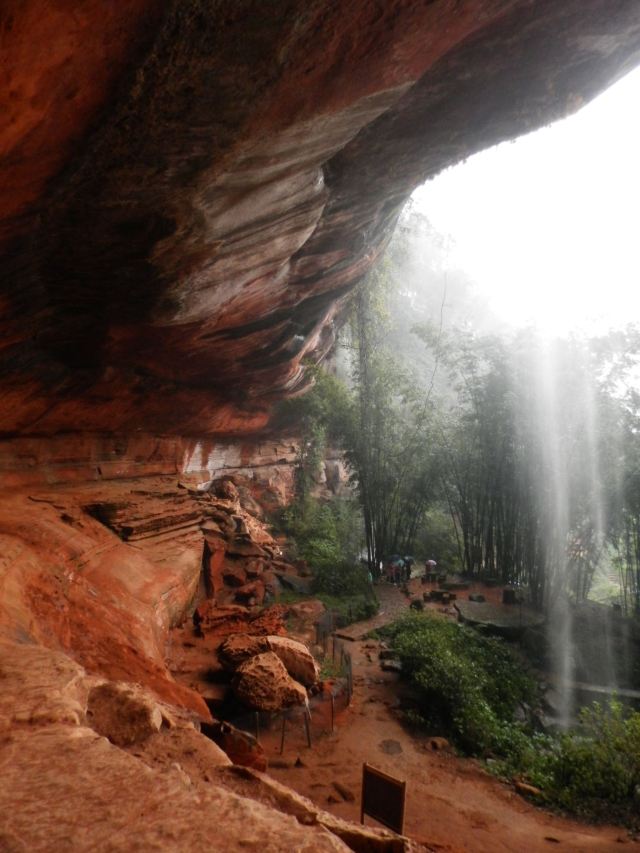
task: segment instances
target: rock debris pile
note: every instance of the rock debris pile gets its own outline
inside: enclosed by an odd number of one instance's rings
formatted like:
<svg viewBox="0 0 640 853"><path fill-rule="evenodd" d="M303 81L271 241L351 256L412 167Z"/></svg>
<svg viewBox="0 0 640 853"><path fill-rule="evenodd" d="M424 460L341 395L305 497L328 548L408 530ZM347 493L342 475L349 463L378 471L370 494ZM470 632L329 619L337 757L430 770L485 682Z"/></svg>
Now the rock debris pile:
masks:
<svg viewBox="0 0 640 853"><path fill-rule="evenodd" d="M193 627L187 623L175 631L170 666L175 677L201 694L214 714L236 702L246 709L271 712L306 703L309 691L315 691L319 675L318 665L305 645L286 636L285 620L289 609L275 603L283 588L310 591L310 574L303 563L292 564L283 559L281 547L255 512L246 487L226 477L191 492L201 512L201 526L205 538L202 593L206 597L193 612Z"/></svg>

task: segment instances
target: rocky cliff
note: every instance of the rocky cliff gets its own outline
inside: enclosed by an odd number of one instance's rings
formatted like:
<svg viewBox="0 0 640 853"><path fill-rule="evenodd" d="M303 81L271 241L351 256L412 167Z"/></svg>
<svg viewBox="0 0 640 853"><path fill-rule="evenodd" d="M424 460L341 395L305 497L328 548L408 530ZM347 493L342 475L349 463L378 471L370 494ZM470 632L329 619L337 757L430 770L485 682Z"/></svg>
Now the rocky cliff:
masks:
<svg viewBox="0 0 640 853"><path fill-rule="evenodd" d="M319 359L330 348L344 299L381 253L404 201L415 186L444 167L488 145L527 131L576 108L636 62L640 43L640 20L636 0L437 0L333 3L326 0L280 0L267 6L255 0L142 0L121 4L5 0L0 13L4 82L0 112L0 229L3 277L1 376L4 402L0 430L6 434L49 434L75 430L186 435L245 434L264 425L273 397L304 388L303 358Z"/></svg>
<svg viewBox="0 0 640 853"><path fill-rule="evenodd" d="M290 496L296 439L267 432L273 401L305 390L305 360L318 361L330 350L349 293L383 252L405 199L418 183L473 152L573 111L640 60L640 8L636 0L276 0L132 0L126 3L6 0L0 8L0 261L2 273L0 380L0 620L2 693L0 760L5 781L0 846L4 849L129 849L133 822L143 849L196 849L212 840L199 821L228 820L227 849L344 849L343 836L354 849L384 849L335 828L300 804L269 822L269 810L227 792L197 769L184 773L189 754L225 768L226 758L209 753L189 721L209 717L201 695L173 679L164 662L167 631L192 611L203 582L218 583L214 528L195 493L208 481L229 474L244 479L251 512ZM150 722L144 738L162 737L164 763L125 752L96 722L96 703L112 696L116 718L123 694ZM260 802L287 799L261 787ZM165 799L171 799L175 822L160 813ZM57 804L44 821L42 803ZM282 834L274 843L263 841L269 831ZM103 817L113 834L98 834ZM142 812L152 829L140 830Z"/></svg>

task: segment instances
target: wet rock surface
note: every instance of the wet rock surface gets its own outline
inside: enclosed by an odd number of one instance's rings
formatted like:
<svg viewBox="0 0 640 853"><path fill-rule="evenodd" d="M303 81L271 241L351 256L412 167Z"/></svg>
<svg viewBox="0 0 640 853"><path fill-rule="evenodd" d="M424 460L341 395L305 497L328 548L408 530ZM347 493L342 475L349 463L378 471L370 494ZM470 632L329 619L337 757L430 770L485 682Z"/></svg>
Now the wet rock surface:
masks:
<svg viewBox="0 0 640 853"><path fill-rule="evenodd" d="M173 710L162 707L163 725L139 743L136 736L125 750L114 743L124 732L139 731L139 707L154 707L154 699L139 689L132 704L127 685L107 683L109 702L119 702L119 735L111 728L111 742L86 725L87 703L93 692L94 711L97 699L95 681L65 655L36 646L0 642L0 669L2 684L0 695L0 848L9 851L113 850L126 852L133 849L191 851L206 849L280 851L282 847L310 851L342 851L350 849L320 824L305 825L286 812L234 792L215 771L231 763L220 749ZM99 702L107 701L104 689Z"/></svg>
<svg viewBox="0 0 640 853"><path fill-rule="evenodd" d="M307 693L302 685L290 677L280 658L274 652L264 652L250 658L240 665L236 671L232 684L237 698L250 708L263 711L275 711L295 705L304 705L307 700Z"/></svg>
<svg viewBox="0 0 640 853"><path fill-rule="evenodd" d="M0 641L2 645L0 705L0 846L12 850L215 850L236 850L345 850L325 818L286 816L213 785L191 751L205 750L188 721L213 723L209 704L224 703L229 690L215 650L229 632L283 636L285 608L257 609L274 601L283 583L298 591L310 588L304 569L286 563L263 518L292 495L297 444L275 421L266 434L275 402L308 386L307 362L316 363L331 349L351 290L380 258L405 199L420 181L473 152L572 111L635 63L640 45L640 11L636 0L570 0L560 3L519 0L380 4L282 3L271 17L259 2L85 2L72 15L57 2L6 0L0 13L6 81L0 103L0 257L3 273L0 370ZM379 848L358 828L342 826L338 834L355 849L401 849L393 838ZM323 487L334 493L340 490L341 462L326 460ZM193 609L202 659L181 660L181 650L194 648ZM208 740L202 763L221 758Z"/></svg>
<svg viewBox="0 0 640 853"><path fill-rule="evenodd" d="M9 0L3 48L9 84L1 95L0 109L8 118L1 135L0 252L9 276L3 307L5 406L0 425L4 433L49 435L76 430L132 433L141 429L164 435L241 435L265 426L273 399L306 387L305 359L318 360L331 348L347 294L379 258L402 206L414 187L453 162L574 110L635 62L640 41L640 14L635 0L599 0L532 3L521 0L470 0L460 9L444 3L339 6L326 0L286 3L271 17L260 3L136 1L105 10L91 1L78 21L34 0Z"/></svg>

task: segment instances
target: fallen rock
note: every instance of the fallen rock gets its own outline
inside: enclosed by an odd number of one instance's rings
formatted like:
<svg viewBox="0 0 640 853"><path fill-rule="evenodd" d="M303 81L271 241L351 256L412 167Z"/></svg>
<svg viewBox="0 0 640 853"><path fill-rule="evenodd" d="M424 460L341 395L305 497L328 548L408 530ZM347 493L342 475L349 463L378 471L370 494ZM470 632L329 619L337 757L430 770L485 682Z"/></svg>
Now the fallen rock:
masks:
<svg viewBox="0 0 640 853"><path fill-rule="evenodd" d="M402 673L402 665L400 660L391 660L384 660L380 662L380 667L383 671L388 672Z"/></svg>
<svg viewBox="0 0 640 853"><path fill-rule="evenodd" d="M234 482L228 478L212 481L211 491L218 497L233 504L239 504L240 496L238 489Z"/></svg>
<svg viewBox="0 0 640 853"><path fill-rule="evenodd" d="M273 635L284 636L287 632L285 622L289 612L289 608L282 605L275 605L250 618L249 632L255 634Z"/></svg>
<svg viewBox="0 0 640 853"><path fill-rule="evenodd" d="M198 607L196 611L199 628L207 637L220 637L220 643L231 634L272 635L286 635L285 619L289 609L280 605L275 605L262 611L258 614L253 614L244 606L236 604L220 605L213 601L207 601Z"/></svg>
<svg viewBox="0 0 640 853"><path fill-rule="evenodd" d="M202 732L216 744L228 757L233 764L261 771L267 770L267 758L264 750L255 737L248 733L240 730L228 723L223 722L202 726Z"/></svg>
<svg viewBox="0 0 640 853"><path fill-rule="evenodd" d="M436 751L451 751L451 746L448 740L443 737L435 736L430 738L425 745L425 749Z"/></svg>
<svg viewBox="0 0 640 853"><path fill-rule="evenodd" d="M276 654L270 651L248 659L237 670L232 683L236 697L249 707L257 710L274 711L294 705L302 705L308 700L305 688L290 677L284 665Z"/></svg>
<svg viewBox="0 0 640 853"><path fill-rule="evenodd" d="M88 698L86 715L90 726L99 734L107 738L116 746L129 746L142 742L159 731L162 725L162 714L159 706L147 695L132 686L122 683L106 682L91 689Z"/></svg>
<svg viewBox="0 0 640 853"><path fill-rule="evenodd" d="M381 661L388 660L392 660L397 658L397 653L392 649L386 648L382 648L379 652L378 656Z"/></svg>
<svg viewBox="0 0 640 853"><path fill-rule="evenodd" d="M332 784L335 789L345 802L346 801L351 802L355 801L355 795L351 789L346 786L342 783L338 781L334 780Z"/></svg>
<svg viewBox="0 0 640 853"><path fill-rule="evenodd" d="M268 651L275 653L281 660L290 676L306 686L311 686L317 682L319 675L318 665L310 652L304 644L289 638L277 635L259 636L243 633L239 633L228 636L218 649L218 656L227 670L234 671L243 663L250 658Z"/></svg>
<svg viewBox="0 0 640 853"><path fill-rule="evenodd" d="M261 605L264 599L265 593L265 589L264 584L260 581L253 581L242 586L235 591L235 600L242 603L252 606Z"/></svg>
<svg viewBox="0 0 640 853"><path fill-rule="evenodd" d="M218 655L224 666L229 670L234 671L243 663L250 658L269 650L268 641L266 637L262 637L245 634L231 634L221 645L218 650Z"/></svg>
<svg viewBox="0 0 640 853"><path fill-rule="evenodd" d="M307 687L311 686L317 682L319 677L319 666L306 646L302 643L287 637L277 636L270 636L266 638L269 649L277 655L284 665L290 676Z"/></svg>
<svg viewBox="0 0 640 853"><path fill-rule="evenodd" d="M237 537L227 544L227 553L232 556L251 557L266 557L267 555L263 548L254 542L244 538Z"/></svg>
<svg viewBox="0 0 640 853"><path fill-rule="evenodd" d="M247 563L245 567L246 574L248 578L252 579L256 579L260 577L263 573L264 569L264 564L263 560L255 558L251 558Z"/></svg>

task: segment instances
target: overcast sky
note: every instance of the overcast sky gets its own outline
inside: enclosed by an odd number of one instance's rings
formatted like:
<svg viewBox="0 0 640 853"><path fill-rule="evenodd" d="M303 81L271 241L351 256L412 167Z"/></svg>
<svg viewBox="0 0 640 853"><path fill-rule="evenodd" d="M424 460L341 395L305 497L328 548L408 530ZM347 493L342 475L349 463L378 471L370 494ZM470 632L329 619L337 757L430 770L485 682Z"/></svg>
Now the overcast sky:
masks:
<svg viewBox="0 0 640 853"><path fill-rule="evenodd" d="M573 329L594 333L640 319L640 68L616 84L573 116L513 142L502 144L448 170L416 191L414 201L439 231L451 235L451 267L462 267L486 294L496 314L513 325L535 324L544 332L562 335Z"/></svg>

